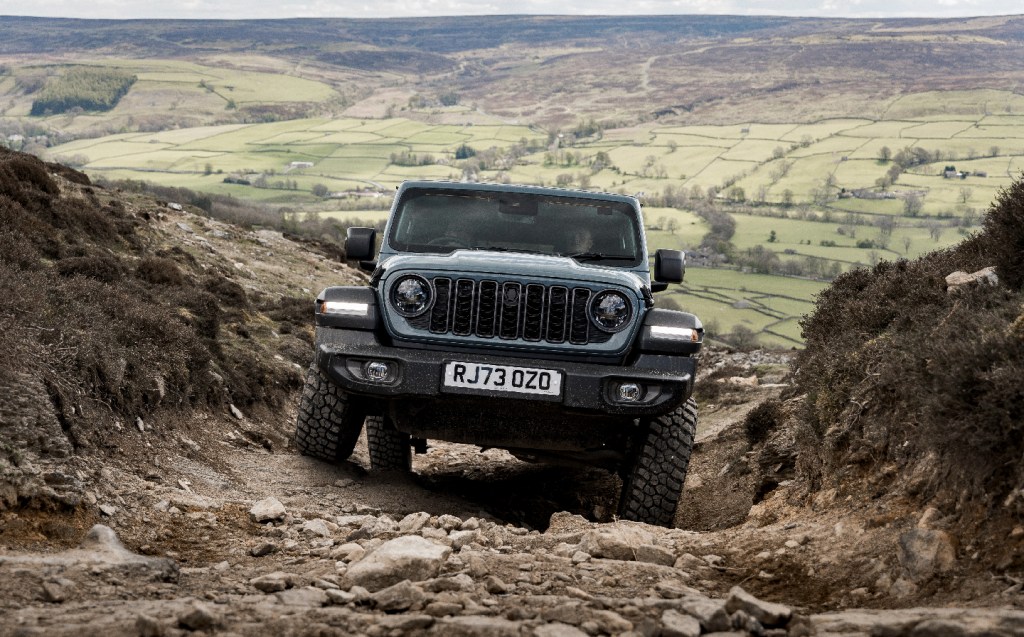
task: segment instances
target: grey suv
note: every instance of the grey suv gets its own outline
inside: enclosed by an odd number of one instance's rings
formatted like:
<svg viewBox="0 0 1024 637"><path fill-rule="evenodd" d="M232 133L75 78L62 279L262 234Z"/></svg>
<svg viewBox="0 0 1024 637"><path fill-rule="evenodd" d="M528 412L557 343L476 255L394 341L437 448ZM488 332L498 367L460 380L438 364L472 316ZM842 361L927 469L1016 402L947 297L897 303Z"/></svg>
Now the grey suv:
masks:
<svg viewBox="0 0 1024 637"><path fill-rule="evenodd" d="M525 460L598 466L620 473L624 484L619 500L619 517L671 526L685 478L696 426L696 408L691 396L704 328L693 314L656 308L653 293L683 279L683 254L674 250L658 250L651 279L640 206L635 198L620 195L525 186L414 181L398 188L376 260L376 232L366 228L349 228L346 255L372 274L368 286L329 287L316 300L316 349L301 398L295 440L301 452L335 463L350 457L365 421L372 469L411 469L411 450L425 451L427 438L502 448Z"/></svg>

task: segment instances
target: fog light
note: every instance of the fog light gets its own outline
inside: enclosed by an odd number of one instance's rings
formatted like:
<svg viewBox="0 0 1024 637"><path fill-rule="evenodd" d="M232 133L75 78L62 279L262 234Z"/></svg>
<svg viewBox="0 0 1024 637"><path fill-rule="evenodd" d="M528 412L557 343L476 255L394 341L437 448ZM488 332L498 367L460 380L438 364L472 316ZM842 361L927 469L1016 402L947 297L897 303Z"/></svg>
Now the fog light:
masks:
<svg viewBox="0 0 1024 637"><path fill-rule="evenodd" d="M642 397L642 389L637 383L623 383L618 386L618 400L621 402L638 402Z"/></svg>
<svg viewBox="0 0 1024 637"><path fill-rule="evenodd" d="M387 380L390 374L390 367L387 363L379 361L369 361L364 366L364 372L367 378L372 381L381 382Z"/></svg>

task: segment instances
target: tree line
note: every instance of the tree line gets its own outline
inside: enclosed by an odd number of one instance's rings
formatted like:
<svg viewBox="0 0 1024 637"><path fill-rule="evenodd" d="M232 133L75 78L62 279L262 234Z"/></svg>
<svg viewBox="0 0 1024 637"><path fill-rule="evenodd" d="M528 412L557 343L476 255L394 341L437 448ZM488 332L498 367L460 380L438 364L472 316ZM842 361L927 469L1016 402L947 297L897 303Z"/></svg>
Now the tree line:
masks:
<svg viewBox="0 0 1024 637"><path fill-rule="evenodd" d="M115 107L120 100L137 80L135 75L116 69L105 69L82 67L74 67L67 70L63 75L48 81L33 102L30 114L36 116L64 113L77 108L89 111L108 111Z"/></svg>

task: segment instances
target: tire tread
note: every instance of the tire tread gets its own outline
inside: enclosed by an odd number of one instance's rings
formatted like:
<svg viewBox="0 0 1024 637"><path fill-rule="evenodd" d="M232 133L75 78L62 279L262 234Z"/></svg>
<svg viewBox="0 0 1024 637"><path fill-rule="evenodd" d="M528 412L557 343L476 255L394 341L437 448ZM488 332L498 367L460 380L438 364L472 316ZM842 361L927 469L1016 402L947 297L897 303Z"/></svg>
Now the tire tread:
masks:
<svg viewBox="0 0 1024 637"><path fill-rule="evenodd" d="M696 402L691 398L673 412L648 420L640 449L625 476L619 507L619 518L638 521L671 528L685 480L693 445L697 420Z"/></svg>

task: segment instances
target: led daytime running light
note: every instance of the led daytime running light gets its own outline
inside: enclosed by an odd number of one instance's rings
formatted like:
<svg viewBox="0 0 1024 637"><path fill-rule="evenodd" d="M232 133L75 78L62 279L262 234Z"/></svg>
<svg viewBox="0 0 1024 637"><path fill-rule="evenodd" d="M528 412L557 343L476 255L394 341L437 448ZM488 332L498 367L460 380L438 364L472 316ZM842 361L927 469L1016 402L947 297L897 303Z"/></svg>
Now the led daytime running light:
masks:
<svg viewBox="0 0 1024 637"><path fill-rule="evenodd" d="M320 304L320 314L328 314L348 316L367 316L369 312L369 304L365 303L334 301L322 301Z"/></svg>
<svg viewBox="0 0 1024 637"><path fill-rule="evenodd" d="M687 328L664 326L652 326L650 327L652 337L674 340L687 340L693 342L700 342L700 335L699 331L691 328Z"/></svg>

